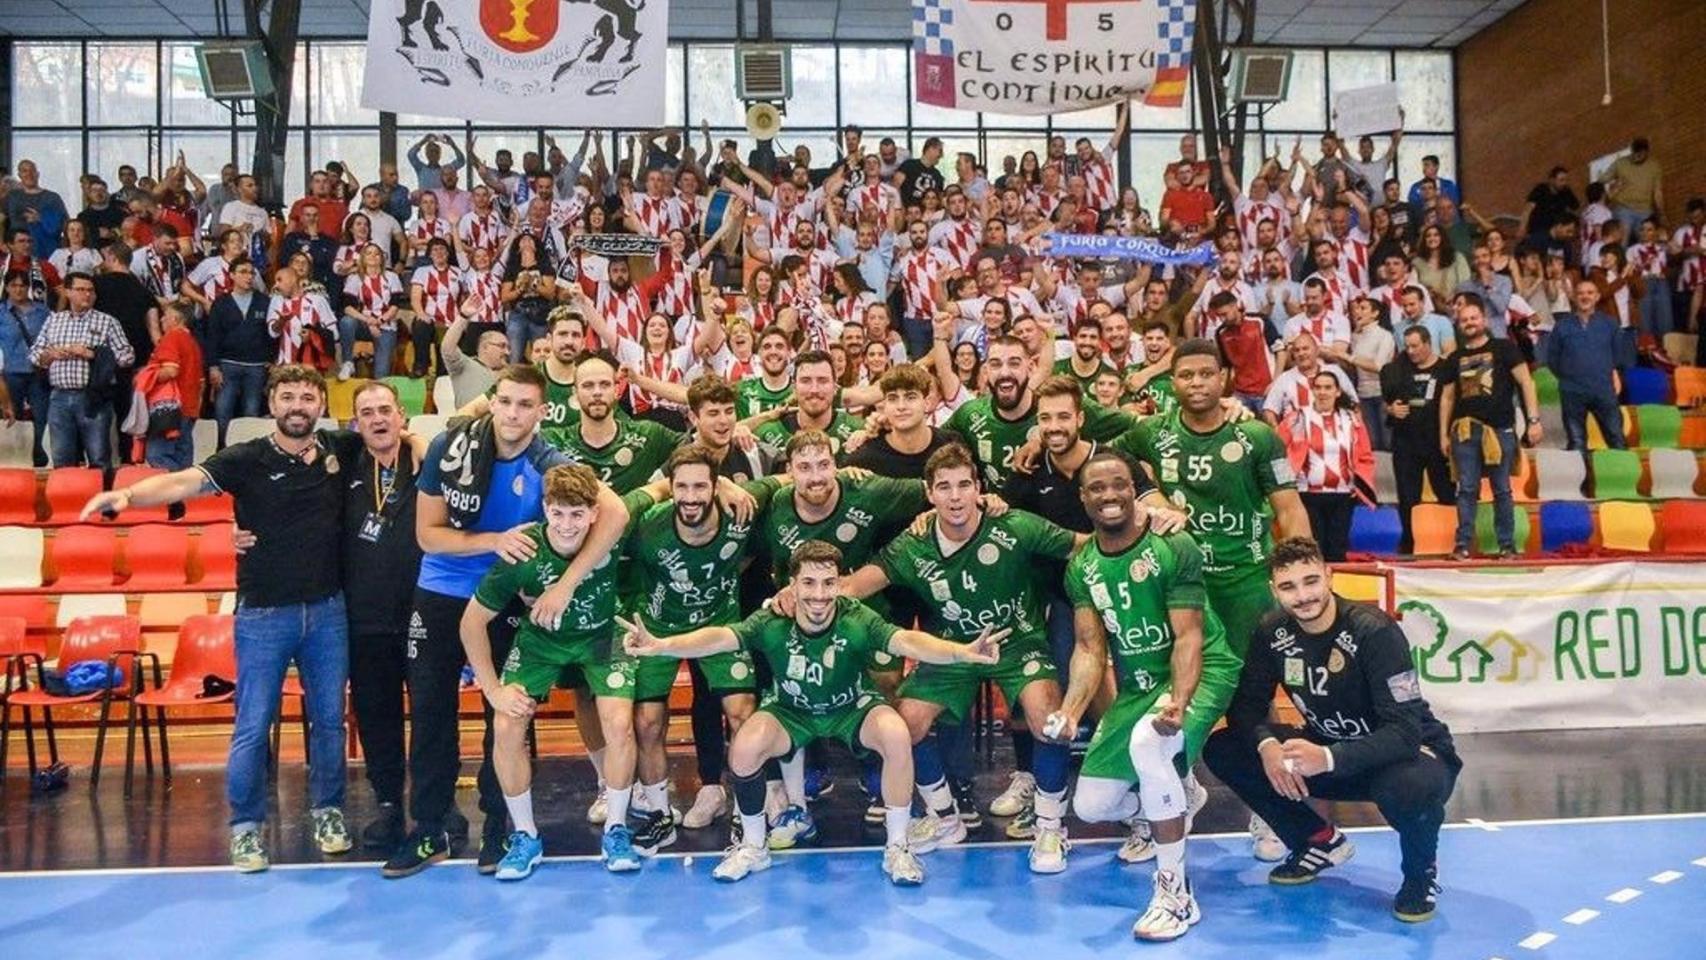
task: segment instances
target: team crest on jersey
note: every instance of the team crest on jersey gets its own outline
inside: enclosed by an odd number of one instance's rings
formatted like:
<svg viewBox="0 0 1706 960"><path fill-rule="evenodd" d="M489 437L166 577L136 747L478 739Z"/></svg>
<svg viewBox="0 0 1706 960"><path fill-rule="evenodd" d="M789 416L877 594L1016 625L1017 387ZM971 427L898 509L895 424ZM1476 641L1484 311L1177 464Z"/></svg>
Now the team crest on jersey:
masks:
<svg viewBox="0 0 1706 960"><path fill-rule="evenodd" d="M1221 458L1228 463L1237 463L1241 461L1245 452L1243 444L1235 438L1223 445L1220 451Z"/></svg>
<svg viewBox="0 0 1706 960"><path fill-rule="evenodd" d="M623 447L616 451L613 458L615 463L619 466L625 467L630 465L633 462L634 456L633 450L627 447Z"/></svg>
<svg viewBox="0 0 1706 960"><path fill-rule="evenodd" d="M843 543L850 543L857 536L858 528L852 522L845 522L836 527L835 534L836 539Z"/></svg>
<svg viewBox="0 0 1706 960"><path fill-rule="evenodd" d="M1000 551L996 545L991 543L986 543L979 547L976 555L978 560L983 564L987 566L996 564L1000 558Z"/></svg>
<svg viewBox="0 0 1706 960"><path fill-rule="evenodd" d="M1129 578L1135 583L1140 583L1152 575L1160 572L1159 562L1152 550L1145 550L1142 555L1132 561L1128 570Z"/></svg>
<svg viewBox="0 0 1706 960"><path fill-rule="evenodd" d="M736 661L729 666L729 674L732 679L740 680L744 679L748 676L750 669L746 663L740 661Z"/></svg>
<svg viewBox="0 0 1706 960"><path fill-rule="evenodd" d="M340 467L339 462L335 454L329 452L325 458L325 470L330 475L335 475L339 473Z"/></svg>
<svg viewBox="0 0 1706 960"><path fill-rule="evenodd" d="M515 496L522 496L525 492L525 483L524 479L521 475L517 475L513 480L512 485L512 490Z"/></svg>
<svg viewBox="0 0 1706 960"><path fill-rule="evenodd" d="M1335 647L1330 653L1327 664L1329 673L1338 674L1344 669L1346 662L1343 652Z"/></svg>

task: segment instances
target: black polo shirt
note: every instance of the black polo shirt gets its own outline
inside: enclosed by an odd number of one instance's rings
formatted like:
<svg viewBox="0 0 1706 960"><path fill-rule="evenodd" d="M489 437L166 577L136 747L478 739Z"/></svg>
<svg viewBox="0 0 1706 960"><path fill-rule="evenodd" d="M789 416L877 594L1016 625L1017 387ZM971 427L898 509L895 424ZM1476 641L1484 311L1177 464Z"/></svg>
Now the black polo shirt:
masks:
<svg viewBox="0 0 1706 960"><path fill-rule="evenodd" d="M420 466L405 442L393 470L382 470L363 445L350 470L340 471L342 504L342 577L351 634L401 634L407 626L423 552L415 535L416 497L415 482Z"/></svg>
<svg viewBox="0 0 1706 960"><path fill-rule="evenodd" d="M234 498L236 523L256 536L256 543L239 559L237 575L238 597L243 604L262 607L318 602L340 591L340 546L343 485L361 442L354 434L316 430L313 462L283 452L269 436L229 446L198 465L213 486Z"/></svg>
<svg viewBox="0 0 1706 960"><path fill-rule="evenodd" d="M846 458L846 465L867 469L881 476L899 479L923 479L925 465L931 455L939 449L954 443L964 443L958 434L931 427L931 439L923 450L917 453L903 453L894 449L887 434L871 438Z"/></svg>
<svg viewBox="0 0 1706 960"><path fill-rule="evenodd" d="M1015 471L1000 494L1010 507L1034 513L1076 533L1093 533L1093 524L1082 503L1078 475L1061 473L1046 452L1039 460L1037 468L1030 473ZM1052 595L1062 596L1066 563L1051 561L1048 565L1047 582ZM1140 500L1155 487L1143 470L1137 468L1134 472L1135 497ZM1090 455L1094 455L1100 446L1091 441Z"/></svg>

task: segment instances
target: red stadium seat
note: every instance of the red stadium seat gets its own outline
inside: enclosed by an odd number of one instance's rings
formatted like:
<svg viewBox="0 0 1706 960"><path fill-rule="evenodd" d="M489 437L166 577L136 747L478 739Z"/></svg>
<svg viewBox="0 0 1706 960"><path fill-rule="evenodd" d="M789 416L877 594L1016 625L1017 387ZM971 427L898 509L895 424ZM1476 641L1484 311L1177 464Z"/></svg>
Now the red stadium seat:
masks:
<svg viewBox="0 0 1706 960"><path fill-rule="evenodd" d="M189 532L186 528L162 523L143 525L132 528L126 540L126 558L131 578L124 583L128 591L173 589L185 586L188 581L187 564L190 546Z"/></svg>
<svg viewBox="0 0 1706 960"><path fill-rule="evenodd" d="M1673 500L1665 502L1658 519L1665 553L1706 554L1706 501L1686 500Z"/></svg>
<svg viewBox="0 0 1706 960"><path fill-rule="evenodd" d="M101 704L95 753L91 773L91 788L98 784L112 701L125 701L140 688L137 673L142 660L152 660L157 686L159 678L159 658L141 651L141 627L137 618L129 616L101 616L76 619L68 626L62 639L56 666L62 670L83 661L99 661L124 671L123 686L81 694L59 696L46 692L43 683L45 668L42 657L29 656L36 668L32 687L12 693L6 701L6 708L54 707L97 702ZM50 715L45 724L50 743L54 736L54 725ZM128 721L134 723L136 713L130 709Z"/></svg>
<svg viewBox="0 0 1706 960"><path fill-rule="evenodd" d="M182 707L232 702L234 690L210 696L202 696L204 677L213 676L235 683L237 670L234 641L234 618L230 616L198 615L187 618L180 627L170 675L164 685L136 694L135 703L143 709L155 708L159 725L163 776L168 783L171 778L168 741L168 711ZM131 772L127 765L127 780Z"/></svg>
<svg viewBox="0 0 1706 960"><path fill-rule="evenodd" d="M11 713L9 699L12 692L23 689L28 667L35 659L45 657L47 648L41 636L31 637L28 633L28 622L21 616L0 616L0 661L8 681L4 688L0 688L0 776L7 768L7 754L10 738ZM38 767L34 741L32 737L27 740L29 769L33 777ZM49 737L49 762L58 762L57 743ZM29 707L22 707L26 729L33 731L33 719Z"/></svg>
<svg viewBox="0 0 1706 960"><path fill-rule="evenodd" d="M232 497L222 493L217 495L194 497L184 502L185 514L178 522L190 525L197 525L217 523L231 523L234 519L234 507Z"/></svg>
<svg viewBox="0 0 1706 960"><path fill-rule="evenodd" d="M154 507L133 507L122 512L115 522L128 525L147 523L162 523L168 520L168 506L156 506ZM118 469L114 476L111 489L116 490L133 485L143 479L166 473L164 469L138 465L128 465Z"/></svg>
<svg viewBox="0 0 1706 960"><path fill-rule="evenodd" d="M78 524L60 528L49 543L49 553L55 574L52 586L60 592L110 589L115 583L114 564L117 546L116 529L94 524Z"/></svg>
<svg viewBox="0 0 1706 960"><path fill-rule="evenodd" d="M201 575L194 583L209 590L233 589L236 581L236 567L237 559L233 540L235 525L230 523L210 524L202 528L197 547Z"/></svg>
<svg viewBox="0 0 1706 960"><path fill-rule="evenodd" d="M40 521L37 501L38 486L35 470L26 468L0 468L0 524L34 524Z"/></svg>
<svg viewBox="0 0 1706 960"><path fill-rule="evenodd" d="M56 468L48 473L45 488L45 495L49 510L47 522L54 524L69 524L78 522L79 513L88 500L103 490L104 478L101 470L93 468Z"/></svg>
<svg viewBox="0 0 1706 960"><path fill-rule="evenodd" d="M40 594L10 594L0 593L0 617L21 617L31 629L42 629L51 626L53 622L53 614L48 596Z"/></svg>

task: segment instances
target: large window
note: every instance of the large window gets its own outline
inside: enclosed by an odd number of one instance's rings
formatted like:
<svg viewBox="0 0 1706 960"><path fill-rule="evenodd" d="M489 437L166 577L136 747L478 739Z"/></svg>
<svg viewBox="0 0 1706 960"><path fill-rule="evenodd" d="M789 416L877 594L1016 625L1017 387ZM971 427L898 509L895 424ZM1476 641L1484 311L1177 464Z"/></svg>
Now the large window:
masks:
<svg viewBox="0 0 1706 960"><path fill-rule="evenodd" d="M250 167L254 117L238 116L203 96L192 43L128 40L108 42L13 42L11 158L37 160L50 187L69 194L80 172L98 173L113 182L120 162L154 173L182 154L199 176L214 183L223 164ZM778 147L808 144L818 166L838 153L837 130L849 122L866 128L869 148L886 135L916 155L929 135L942 135L948 147L942 166L951 173L955 151L974 152L999 176L1002 158L1045 149L1049 134L1106 144L1115 115L1109 106L1050 117L1007 116L942 110L913 102L910 51L905 44L796 44L793 48L794 99L788 104ZM1438 154L1444 176L1456 176L1453 60L1447 51L1336 49L1299 50L1288 99L1257 118L1246 140L1246 173L1260 150L1287 157L1298 138L1312 159L1320 133L1332 126L1332 97L1343 90L1390 81L1398 83L1409 129L1397 157L1397 174L1407 183L1418 177L1422 155ZM363 46L350 41L309 41L298 48L287 150L286 193L299 192L311 167L342 159L364 183L375 178L380 150L379 115L360 106ZM686 126L695 150L704 150L703 124L714 140L733 138L748 149L743 106L734 96L733 47L726 43L677 43L668 50L666 112L670 126ZM1134 104L1128 141L1130 180L1150 204L1159 199L1161 169L1178 154L1180 136L1196 129L1194 83L1183 109L1163 109ZM398 158L426 132L450 133L488 160L500 146L516 153L543 148L549 132L572 154L580 138L571 131L500 128L450 122L428 116L399 115ZM626 135L603 130L598 137L608 160L618 160L627 149Z"/></svg>

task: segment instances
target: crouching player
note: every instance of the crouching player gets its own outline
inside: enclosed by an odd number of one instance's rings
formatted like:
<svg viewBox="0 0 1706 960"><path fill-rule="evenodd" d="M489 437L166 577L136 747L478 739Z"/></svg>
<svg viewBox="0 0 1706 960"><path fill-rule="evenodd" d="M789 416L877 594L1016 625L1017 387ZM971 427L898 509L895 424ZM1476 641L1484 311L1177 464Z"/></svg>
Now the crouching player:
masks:
<svg viewBox="0 0 1706 960"><path fill-rule="evenodd" d="M480 690L493 707L493 764L514 828L495 876L500 880L522 880L531 874L543 855L531 799L531 765L526 739L532 716L566 666L579 666L596 698L596 707L606 740L605 770L608 812L601 850L607 869L616 872L637 870L642 865L626 822L635 769L634 696L637 663L615 644L616 564L608 555L577 587L555 630L540 627L525 618L500 673L494 664L486 626L517 596L529 604L560 578L582 547L597 517L599 480L586 465L559 465L543 475L544 522L524 529L533 546L530 559L517 563L500 561L483 578L468 604L460 624L461 639ZM654 502L644 489L623 497L632 518Z"/></svg>
<svg viewBox="0 0 1706 960"><path fill-rule="evenodd" d="M1202 917L1185 874L1185 844L1190 818L1207 794L1189 798L1183 775L1198 759L1210 732L1225 711L1237 687L1240 665L1217 616L1206 606L1200 549L1188 533L1157 534L1149 528L1148 513L1137 509L1133 463L1120 453L1107 450L1090 456L1080 472L1081 500L1094 526L1094 539L1074 554L1064 582L1075 611L1076 646L1071 660L1069 686L1059 712L1048 720L1048 732L1071 731L1103 682L1111 652L1117 696L1098 724L1084 761L1073 804L1078 817L1089 822L1128 821L1140 816L1150 822L1157 861L1152 902L1133 927L1136 938L1163 942L1183 936Z"/></svg>
<svg viewBox="0 0 1706 960"><path fill-rule="evenodd" d="M742 831L741 841L730 849L712 875L720 881L737 881L772 864L766 840L764 764L825 737L840 740L858 755L874 751L882 760L881 784L887 837L882 869L895 885L910 886L923 882L923 868L907 843L914 783L911 736L902 717L867 685L866 666L876 652L932 663L996 664L1005 630L987 630L972 643L957 643L886 623L859 601L839 596L842 556L839 548L822 541L807 541L794 551L788 565L796 600L791 618L763 608L734 626L710 626L673 637L653 637L641 621L618 620L626 634L623 646L628 654L691 659L744 650L764 658L774 679L760 706L737 731L729 749L729 764Z"/></svg>

